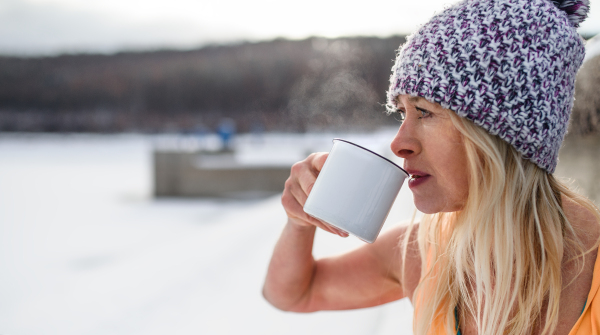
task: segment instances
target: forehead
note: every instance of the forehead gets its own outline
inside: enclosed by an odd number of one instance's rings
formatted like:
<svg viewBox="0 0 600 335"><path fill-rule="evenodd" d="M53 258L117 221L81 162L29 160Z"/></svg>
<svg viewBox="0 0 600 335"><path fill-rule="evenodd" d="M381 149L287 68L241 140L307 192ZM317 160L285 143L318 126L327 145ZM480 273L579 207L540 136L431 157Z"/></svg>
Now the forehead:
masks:
<svg viewBox="0 0 600 335"><path fill-rule="evenodd" d="M402 98L406 98L408 103L413 104L413 105L420 102L424 102L427 100L422 97L418 96L400 95L396 98L396 105L398 106L402 106L403 104L402 100L404 99Z"/></svg>

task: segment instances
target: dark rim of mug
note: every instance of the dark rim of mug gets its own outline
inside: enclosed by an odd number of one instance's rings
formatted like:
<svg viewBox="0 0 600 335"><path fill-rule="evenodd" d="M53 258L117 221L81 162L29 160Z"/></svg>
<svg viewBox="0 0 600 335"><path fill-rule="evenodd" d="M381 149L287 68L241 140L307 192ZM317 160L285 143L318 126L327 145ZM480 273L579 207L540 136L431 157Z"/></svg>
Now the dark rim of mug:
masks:
<svg viewBox="0 0 600 335"><path fill-rule="evenodd" d="M387 161L405 173L407 177L410 177L410 174L405 170L390 160L373 151L354 143L340 138L335 138L331 141L341 141L350 144L367 151Z"/></svg>

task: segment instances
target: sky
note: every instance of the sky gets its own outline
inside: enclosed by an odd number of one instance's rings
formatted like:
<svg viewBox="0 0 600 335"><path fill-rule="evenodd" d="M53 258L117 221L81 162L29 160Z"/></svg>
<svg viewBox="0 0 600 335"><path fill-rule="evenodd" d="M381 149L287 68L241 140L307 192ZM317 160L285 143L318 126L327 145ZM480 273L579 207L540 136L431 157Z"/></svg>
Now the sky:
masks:
<svg viewBox="0 0 600 335"><path fill-rule="evenodd" d="M255 0L251 1L229 0L212 1L200 0L107 0L101 1L79 0L0 0L0 55L51 55L63 53L110 53L129 50L178 49L189 49L212 43L267 40L280 37L298 39L314 36L334 37L345 36L385 36L410 33L419 25L427 21L435 11L439 11L456 0L420 0L416 1L396 0L374 0L355 2L327 0L305 0L301 2L275 0ZM587 34L600 32L600 0L591 0L591 12L579 31Z"/></svg>

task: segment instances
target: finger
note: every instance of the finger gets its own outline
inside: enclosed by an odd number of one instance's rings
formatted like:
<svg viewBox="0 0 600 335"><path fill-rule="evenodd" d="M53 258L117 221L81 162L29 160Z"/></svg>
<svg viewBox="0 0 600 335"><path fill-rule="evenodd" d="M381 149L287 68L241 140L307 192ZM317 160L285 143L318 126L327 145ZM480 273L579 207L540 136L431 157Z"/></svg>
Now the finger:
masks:
<svg viewBox="0 0 600 335"><path fill-rule="evenodd" d="M310 193L319 174L323 167L328 156L328 153L320 152L322 153L315 153L309 156L310 162L310 170L307 172L303 170L298 174L298 180L304 191L307 195Z"/></svg>
<svg viewBox="0 0 600 335"><path fill-rule="evenodd" d="M335 235L341 236L342 237L346 237L348 236L345 232L341 231L334 227L325 223L326 222L319 221L320 223L319 227L323 230L324 230Z"/></svg>
<svg viewBox="0 0 600 335"><path fill-rule="evenodd" d="M308 186L313 183L316 179L316 175L312 171L312 163L309 161L312 159L312 155L305 160L300 162L295 163L291 168L291 172L290 177L286 182L286 187L288 187L292 190L298 195L301 195L297 192L301 191L308 195L308 192L306 192ZM300 186L300 190L294 188L296 185ZM297 199L302 200L302 196ZM304 200L300 202L304 205Z"/></svg>
<svg viewBox="0 0 600 335"><path fill-rule="evenodd" d="M321 225L325 226L327 231L333 232L341 236L347 236L348 234L344 231L313 217L305 213L302 207L303 214L306 214L308 219L313 223L320 226ZM307 197L306 193L296 184L289 186L289 190L295 198L297 203L303 207L306 201ZM316 220L317 222L313 221Z"/></svg>
<svg viewBox="0 0 600 335"><path fill-rule="evenodd" d="M302 207L299 203L295 202L293 203L289 203L287 208L288 214L291 218L317 226L317 227L330 233L342 236L338 231L321 221L311 216L304 212Z"/></svg>
<svg viewBox="0 0 600 335"><path fill-rule="evenodd" d="M309 195L312 189L317 178L317 176L312 173L308 171L304 171L306 172L297 176L297 179L300 190L304 195L306 198ZM304 201L306 200L305 198Z"/></svg>
<svg viewBox="0 0 600 335"><path fill-rule="evenodd" d="M347 232L334 226L323 221L321 221L321 222L332 230L336 232L338 236L347 237L350 235Z"/></svg>
<svg viewBox="0 0 600 335"><path fill-rule="evenodd" d="M304 213L303 207L297 200L290 192L285 192L282 197L282 201L283 205L288 217L304 222L308 225L314 225L319 226L323 224L314 218L310 216L305 212Z"/></svg>
<svg viewBox="0 0 600 335"><path fill-rule="evenodd" d="M290 193L294 196L298 203L302 206L304 206L308 197L308 195L298 182L294 184L290 185L289 190Z"/></svg>
<svg viewBox="0 0 600 335"><path fill-rule="evenodd" d="M325 152L314 153L314 157L312 161L312 166L314 171L318 176L318 174L322 169L328 157L329 153Z"/></svg>
<svg viewBox="0 0 600 335"><path fill-rule="evenodd" d="M311 223L316 226L327 232L343 237L347 237L349 235L344 231L339 229L317 218L313 217L308 214L304 212L306 220L310 220Z"/></svg>

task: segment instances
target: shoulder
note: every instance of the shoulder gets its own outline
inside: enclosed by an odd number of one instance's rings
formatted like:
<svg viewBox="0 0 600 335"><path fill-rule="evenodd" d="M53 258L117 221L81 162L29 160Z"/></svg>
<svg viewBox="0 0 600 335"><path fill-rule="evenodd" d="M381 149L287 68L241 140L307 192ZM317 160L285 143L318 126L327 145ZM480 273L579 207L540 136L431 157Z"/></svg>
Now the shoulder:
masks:
<svg viewBox="0 0 600 335"><path fill-rule="evenodd" d="M563 290L561 294L561 310L562 317L568 319L570 314L573 323L579 318L582 312L581 309L586 303L590 291L593 287L594 275L598 270L596 267L598 251L598 242L600 238L600 219L598 215L597 210L589 200L582 198L566 196L562 195L562 207L566 217L573 229L575 236L575 243L564 243L565 247L562 266L563 286ZM581 244L581 249L576 245L578 240ZM570 239L566 236L567 242Z"/></svg>
<svg viewBox="0 0 600 335"><path fill-rule="evenodd" d="M563 210L566 217L574 229L577 236L581 241L585 250L595 246L600 238L600 218L599 213L595 212L598 208L591 207L594 205L588 199L590 208L583 203L565 196L562 196L562 202Z"/></svg>
<svg viewBox="0 0 600 335"><path fill-rule="evenodd" d="M393 277L401 284L405 295L412 299L412 295L420 281L421 269L421 259L418 241L418 236L419 224L416 223L411 226L405 225L398 226L391 229L382 235L372 246L372 252L376 253L378 259L384 259L388 261L390 272Z"/></svg>

